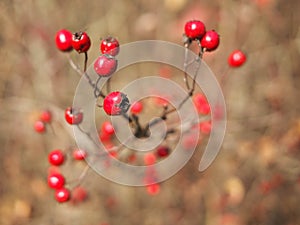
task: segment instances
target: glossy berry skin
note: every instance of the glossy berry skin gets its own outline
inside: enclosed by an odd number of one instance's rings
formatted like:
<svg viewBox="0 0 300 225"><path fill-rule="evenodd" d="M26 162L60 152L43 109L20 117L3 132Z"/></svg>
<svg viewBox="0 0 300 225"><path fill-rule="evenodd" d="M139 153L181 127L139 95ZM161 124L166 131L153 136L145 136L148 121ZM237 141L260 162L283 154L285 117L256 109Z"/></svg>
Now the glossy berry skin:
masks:
<svg viewBox="0 0 300 225"><path fill-rule="evenodd" d="M163 158L169 155L170 151L170 149L168 147L164 146L159 146L156 150L156 154L159 158Z"/></svg>
<svg viewBox="0 0 300 225"><path fill-rule="evenodd" d="M86 32L77 32L72 35L72 47L79 53L87 52L89 49L91 45L91 41L89 37Z"/></svg>
<svg viewBox="0 0 300 225"><path fill-rule="evenodd" d="M62 29L57 32L55 37L56 47L60 50L64 52L67 52L72 50L73 49L72 44L72 33L69 31L65 29Z"/></svg>
<svg viewBox="0 0 300 225"><path fill-rule="evenodd" d="M104 39L101 42L100 46L100 50L102 54L108 54L114 56L116 56L119 52L119 43L117 39L113 37L108 37Z"/></svg>
<svg viewBox="0 0 300 225"><path fill-rule="evenodd" d="M105 121L102 125L101 129L102 133L109 136L113 135L115 131L114 132L113 124L112 126L111 122L107 121Z"/></svg>
<svg viewBox="0 0 300 225"><path fill-rule="evenodd" d="M80 149L75 149L73 152L73 158L76 160L80 160L78 161L83 160L86 158L87 154L88 153L84 150Z"/></svg>
<svg viewBox="0 0 300 225"><path fill-rule="evenodd" d="M56 173L58 174L52 174L48 176L48 185L49 187L54 189L58 189L63 187L65 183L65 179L63 175Z"/></svg>
<svg viewBox="0 0 300 225"><path fill-rule="evenodd" d="M61 189L56 189L55 196L56 201L60 203L67 202L70 198L70 191L68 189L64 188L59 188Z"/></svg>
<svg viewBox="0 0 300 225"><path fill-rule="evenodd" d="M107 115L118 115L125 114L128 110L130 106L129 101L129 100L125 94L121 92L117 91L116 92L112 92L106 96L103 102L103 108Z"/></svg>
<svg viewBox="0 0 300 225"><path fill-rule="evenodd" d="M54 150L50 152L48 156L48 160L51 165L58 166L62 165L64 162L65 158L64 154L61 150L57 149L58 150Z"/></svg>
<svg viewBox="0 0 300 225"><path fill-rule="evenodd" d="M34 127L35 131L38 133L44 133L46 131L46 127L44 122L39 120L35 122Z"/></svg>
<svg viewBox="0 0 300 225"><path fill-rule="evenodd" d="M208 31L207 31L200 41L202 48L206 50L207 51L212 51L216 49L219 45L220 40L219 35L216 31L212 30Z"/></svg>
<svg viewBox="0 0 300 225"><path fill-rule="evenodd" d="M68 123L72 125L76 125L81 123L83 119L83 113L81 112L77 109L70 107L68 107L65 111L65 119Z"/></svg>
<svg viewBox="0 0 300 225"><path fill-rule="evenodd" d="M246 60L246 56L242 51L238 50L234 50L229 56L228 58L228 62L229 66L234 67L238 67L242 66L245 62Z"/></svg>
<svg viewBox="0 0 300 225"><path fill-rule="evenodd" d="M99 76L106 77L110 76L116 71L117 67L117 61L113 56L106 54L102 54L104 55L99 56L94 63L94 69L95 71Z"/></svg>
<svg viewBox="0 0 300 225"><path fill-rule="evenodd" d="M130 111L132 114L138 114L142 112L143 108L143 104L141 102L137 101L138 102L134 102L131 106Z"/></svg>
<svg viewBox="0 0 300 225"><path fill-rule="evenodd" d="M191 20L186 23L184 28L185 34L188 38L193 39L201 39L201 37L205 34L206 30L204 23L198 20Z"/></svg>

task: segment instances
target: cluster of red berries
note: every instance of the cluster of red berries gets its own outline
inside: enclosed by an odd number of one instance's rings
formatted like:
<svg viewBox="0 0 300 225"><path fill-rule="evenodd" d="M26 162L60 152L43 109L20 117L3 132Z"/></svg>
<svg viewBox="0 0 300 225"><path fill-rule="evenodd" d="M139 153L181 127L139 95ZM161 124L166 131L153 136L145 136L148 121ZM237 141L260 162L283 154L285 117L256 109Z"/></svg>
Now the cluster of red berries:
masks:
<svg viewBox="0 0 300 225"><path fill-rule="evenodd" d="M89 49L91 45L91 41L89 37L86 32L81 32L83 31L77 32L72 34L69 30L63 29L56 33L55 39L56 45L58 49L64 52L68 52L74 49L75 50L79 53L87 52Z"/></svg>
<svg viewBox="0 0 300 225"><path fill-rule="evenodd" d="M200 44L203 52L206 51L212 51L216 49L219 45L220 39L219 34L214 30L208 30L207 32L205 25L202 21L198 20L190 20L185 24L184 29L185 33L184 33L186 41L184 42L189 43L190 43L194 40L198 40Z"/></svg>
<svg viewBox="0 0 300 225"><path fill-rule="evenodd" d="M60 171L59 166L63 165L66 159L66 155L63 151L59 149L55 149L48 154L48 160L51 166L52 166L50 170L49 169L49 174L47 179L49 187L55 190L55 197L56 201L61 203L66 202L70 200L72 196L72 199L77 202L79 201L83 201L87 195L85 190L81 187L77 187L72 190L72 195L70 189L66 187L66 180L62 173ZM86 151L79 149L74 149L73 154L74 161L75 160L80 160L78 161L84 160L87 155Z"/></svg>
<svg viewBox="0 0 300 225"><path fill-rule="evenodd" d="M44 110L40 115L38 120L34 123L34 128L36 132L40 133L44 133L46 130L46 125L51 123L52 121L52 113L48 110Z"/></svg>

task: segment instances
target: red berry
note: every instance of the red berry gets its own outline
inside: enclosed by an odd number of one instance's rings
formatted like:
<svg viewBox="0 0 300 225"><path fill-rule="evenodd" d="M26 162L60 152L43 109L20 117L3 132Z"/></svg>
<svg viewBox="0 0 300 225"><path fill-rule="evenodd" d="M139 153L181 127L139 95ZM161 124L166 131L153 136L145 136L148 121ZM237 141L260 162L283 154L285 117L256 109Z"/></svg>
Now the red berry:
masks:
<svg viewBox="0 0 300 225"><path fill-rule="evenodd" d="M52 188L56 189L61 188L63 187L65 183L65 179L63 175L59 174L50 174L48 177L48 184L50 188Z"/></svg>
<svg viewBox="0 0 300 225"><path fill-rule="evenodd" d="M184 28L185 32L185 34L188 38L193 39L199 39L205 34L206 30L204 23L198 20L191 20L186 23Z"/></svg>
<svg viewBox="0 0 300 225"><path fill-rule="evenodd" d="M198 93L193 96L193 101L196 108L198 112L205 115L210 113L210 107L208 102L206 98L203 94L199 93Z"/></svg>
<svg viewBox="0 0 300 225"><path fill-rule="evenodd" d="M125 94L121 92L117 91L116 92L112 92L105 97L103 103L103 108L105 112L109 115L118 115L126 113L130 107L129 100Z"/></svg>
<svg viewBox="0 0 300 225"><path fill-rule="evenodd" d="M101 129L102 133L107 135L109 136L113 135L115 131L114 132L114 128L112 124L110 123L112 122L106 121L102 124L102 125Z"/></svg>
<svg viewBox="0 0 300 225"><path fill-rule="evenodd" d="M48 158L49 163L56 166L62 165L64 162L65 158L64 154L61 150L57 149L58 150L53 150L53 151L49 153Z"/></svg>
<svg viewBox="0 0 300 225"><path fill-rule="evenodd" d="M205 48L207 52L208 51L212 51L214 50L218 47L220 40L219 35L216 31L212 30L209 31L208 30L202 38L200 43L201 43L202 48Z"/></svg>
<svg viewBox="0 0 300 225"><path fill-rule="evenodd" d="M116 56L119 52L119 43L117 39L113 37L108 37L102 40L100 45L100 49L103 55L104 54L108 54L114 56Z"/></svg>
<svg viewBox="0 0 300 225"><path fill-rule="evenodd" d="M211 121L203 121L202 123L201 121L199 125L201 133L208 134L211 132Z"/></svg>
<svg viewBox="0 0 300 225"><path fill-rule="evenodd" d="M45 123L50 123L52 119L52 113L48 110L46 110L42 112L40 117L41 121L43 121Z"/></svg>
<svg viewBox="0 0 300 225"><path fill-rule="evenodd" d="M88 153L84 150L80 149L75 149L73 152L73 158L76 160L82 160L86 158L87 154Z"/></svg>
<svg viewBox="0 0 300 225"><path fill-rule="evenodd" d="M151 165L155 164L156 160L156 156L152 153L147 153L146 155L145 153L144 160L145 165Z"/></svg>
<svg viewBox="0 0 300 225"><path fill-rule="evenodd" d="M34 125L34 128L36 132L40 133L44 133L46 130L46 128L44 122L39 120L40 121L36 121Z"/></svg>
<svg viewBox="0 0 300 225"><path fill-rule="evenodd" d="M244 64L246 60L246 56L243 52L239 50L236 50L234 51L230 54L228 58L228 62L229 66L234 67L239 67Z"/></svg>
<svg viewBox="0 0 300 225"><path fill-rule="evenodd" d="M61 189L56 189L55 196L56 201L60 202L61 203L68 201L70 198L70 191L68 189L64 188L59 188Z"/></svg>
<svg viewBox="0 0 300 225"><path fill-rule="evenodd" d="M77 186L79 187L75 187L72 191L71 200L73 203L77 203L82 202L85 200L86 200L87 196L87 192L83 187Z"/></svg>
<svg viewBox="0 0 300 225"><path fill-rule="evenodd" d="M132 114L139 114L143 109L143 104L141 102L137 101L138 102L134 102L131 106L130 110Z"/></svg>
<svg viewBox="0 0 300 225"><path fill-rule="evenodd" d="M65 111L65 118L68 123L72 125L76 125L81 123L83 119L83 113L81 112L77 109L70 107L68 107Z"/></svg>
<svg viewBox="0 0 300 225"><path fill-rule="evenodd" d="M117 61L114 57L110 55L105 54L100 56L99 56L94 63L94 69L96 73L100 76L101 76L105 77L110 76L116 71L117 67Z"/></svg>
<svg viewBox="0 0 300 225"><path fill-rule="evenodd" d="M89 49L91 45L91 41L89 37L86 32L77 32L72 35L72 45L75 50L79 53L87 52Z"/></svg>
<svg viewBox="0 0 300 225"><path fill-rule="evenodd" d="M70 31L63 29L56 33L55 39L56 45L58 49L65 52L67 51L71 51L73 49L72 44L72 33Z"/></svg>
<svg viewBox="0 0 300 225"><path fill-rule="evenodd" d="M154 183L154 184L147 185L146 187L148 194L153 195L157 195L160 191L160 185L158 183Z"/></svg>
<svg viewBox="0 0 300 225"><path fill-rule="evenodd" d="M156 150L156 155L161 158L168 156L170 152L170 149L166 146L159 146Z"/></svg>

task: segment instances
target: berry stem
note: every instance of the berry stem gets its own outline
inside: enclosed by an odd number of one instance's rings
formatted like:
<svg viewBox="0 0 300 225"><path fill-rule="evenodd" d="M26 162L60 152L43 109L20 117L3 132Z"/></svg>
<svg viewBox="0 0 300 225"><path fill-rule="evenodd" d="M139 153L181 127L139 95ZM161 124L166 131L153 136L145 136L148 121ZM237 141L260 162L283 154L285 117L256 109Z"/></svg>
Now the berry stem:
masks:
<svg viewBox="0 0 300 225"><path fill-rule="evenodd" d="M188 53L189 43L185 43L184 48L185 46L185 52L184 67L184 83L186 84L186 88L189 90L190 88L188 80L188 75L186 71L189 64L187 63L187 59Z"/></svg>
<svg viewBox="0 0 300 225"><path fill-rule="evenodd" d="M80 175L77 179L70 182L70 183L75 182L77 183L73 186L72 190L73 189L81 185L88 172L91 167L90 167L88 163L83 170Z"/></svg>
<svg viewBox="0 0 300 225"><path fill-rule="evenodd" d="M86 71L82 72L80 69L74 62L69 55L68 59L69 63L74 70L81 76L84 76L88 82L90 86L97 90L97 91L102 98L105 98L105 96L101 90L99 90L99 89L89 76Z"/></svg>
<svg viewBox="0 0 300 225"><path fill-rule="evenodd" d="M88 60L88 53L86 52L84 52L84 58L85 56L84 63L84 70L82 71L86 72Z"/></svg>

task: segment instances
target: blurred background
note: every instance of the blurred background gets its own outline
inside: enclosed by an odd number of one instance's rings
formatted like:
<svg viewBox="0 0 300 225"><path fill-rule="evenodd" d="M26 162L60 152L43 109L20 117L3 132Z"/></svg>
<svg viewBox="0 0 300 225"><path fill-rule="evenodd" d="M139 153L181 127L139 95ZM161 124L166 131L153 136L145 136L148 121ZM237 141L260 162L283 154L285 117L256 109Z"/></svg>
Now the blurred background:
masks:
<svg viewBox="0 0 300 225"><path fill-rule="evenodd" d="M272 225L300 225L300 106L299 102L300 94L300 56L300 2L296 0L222 0L210 1L176 0L70 1L1 0L0 5L0 110L0 142L1 146L0 163L0 224L7 225L29 224L38 225L130 225L134 224L155 225L203 225L247 225L257 224ZM221 83L227 104L228 120L227 132L221 152L211 167L201 174L197 170L200 156L195 156L180 172L162 184L158 195L150 196L143 187L137 188L122 186L106 180L91 170L82 185L88 191L88 198L79 204L72 203L60 204L54 200L53 191L47 186L48 152L54 149L75 145L68 128L63 126L63 110L71 104L79 78L68 64L67 57L56 49L54 38L57 31L63 28L73 31L86 30L93 41L89 56L93 60L99 53L99 39L111 35L117 37L121 44L144 39L157 39L181 44L184 24L189 19L201 19L208 29L215 29L221 35L221 44L217 50L203 57ZM33 125L43 109L49 109L53 112L55 132L39 134L34 131ZM227 64L228 54L235 49L241 49L247 53L247 62L242 68L230 69ZM84 163L75 163L70 160L62 167L68 179L76 178L84 167ZM82 63L82 55L74 54L74 58Z"/></svg>

